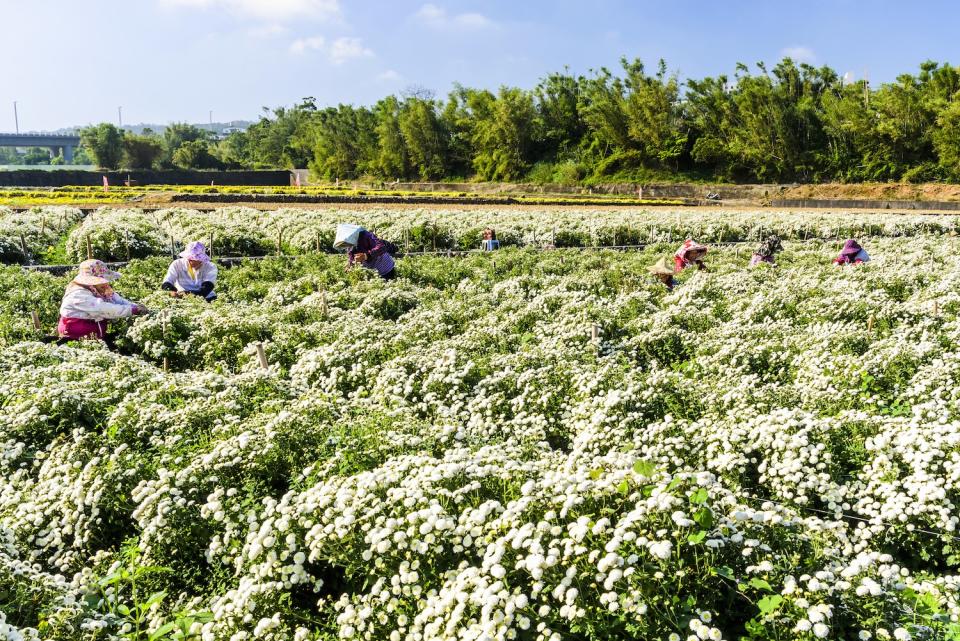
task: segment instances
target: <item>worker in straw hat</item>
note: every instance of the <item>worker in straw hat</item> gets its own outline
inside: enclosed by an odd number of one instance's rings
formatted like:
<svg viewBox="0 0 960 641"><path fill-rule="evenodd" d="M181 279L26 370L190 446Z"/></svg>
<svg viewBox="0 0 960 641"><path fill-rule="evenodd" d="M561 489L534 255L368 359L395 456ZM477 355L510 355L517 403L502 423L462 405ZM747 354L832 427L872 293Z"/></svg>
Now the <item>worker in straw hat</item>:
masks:
<svg viewBox="0 0 960 641"><path fill-rule="evenodd" d="M217 279L217 268L206 252L204 244L198 241L193 241L188 244L183 252L179 253L179 258L172 262L161 285L162 289L170 292L171 296L178 297L189 295L199 296L210 302L217 298L213 290Z"/></svg>
<svg viewBox="0 0 960 641"><path fill-rule="evenodd" d="M665 257L659 260L649 268L649 272L654 275L657 279L665 285L668 291L672 291L676 283L674 276L674 264L669 258Z"/></svg>
<svg viewBox="0 0 960 641"><path fill-rule="evenodd" d="M688 238L677 251L674 256L675 273L678 273L684 269L696 265L699 270L705 270L706 266L704 260L708 247Z"/></svg>
<svg viewBox="0 0 960 641"><path fill-rule="evenodd" d="M112 271L100 260L86 260L80 264L78 273L67 286L60 308L60 318L58 324L58 333L62 341L82 339L87 337L105 339L107 326L111 320L142 314L147 311L144 306L124 299L113 291L111 282L121 275Z"/></svg>
<svg viewBox="0 0 960 641"><path fill-rule="evenodd" d="M390 280L396 277L394 255L396 251L396 246L379 238L361 226L350 224L339 224L336 229L334 247L338 249L346 249L348 256L348 268L358 263L364 267L375 271L383 280Z"/></svg>

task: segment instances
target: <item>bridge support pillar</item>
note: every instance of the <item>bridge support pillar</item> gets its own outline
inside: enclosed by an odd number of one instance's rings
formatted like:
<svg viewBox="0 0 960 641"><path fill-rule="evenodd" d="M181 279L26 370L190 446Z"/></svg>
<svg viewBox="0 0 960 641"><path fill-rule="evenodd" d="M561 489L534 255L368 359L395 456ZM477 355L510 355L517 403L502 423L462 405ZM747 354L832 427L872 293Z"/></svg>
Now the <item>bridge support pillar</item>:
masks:
<svg viewBox="0 0 960 641"><path fill-rule="evenodd" d="M73 164L74 154L74 147L67 145L63 147L63 153L65 164Z"/></svg>

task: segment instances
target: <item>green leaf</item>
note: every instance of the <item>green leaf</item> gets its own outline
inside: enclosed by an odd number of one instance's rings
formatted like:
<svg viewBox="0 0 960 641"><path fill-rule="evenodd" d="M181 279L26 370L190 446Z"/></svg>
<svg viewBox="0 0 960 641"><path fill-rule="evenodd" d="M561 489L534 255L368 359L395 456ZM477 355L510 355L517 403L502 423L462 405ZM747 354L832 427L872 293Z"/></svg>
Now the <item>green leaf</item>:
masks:
<svg viewBox="0 0 960 641"><path fill-rule="evenodd" d="M703 506L693 514L693 520L702 528L706 530L712 529L714 522L713 514L709 507Z"/></svg>
<svg viewBox="0 0 960 641"><path fill-rule="evenodd" d="M171 631L175 628L175 622L168 622L149 635L148 641L155 641L167 635Z"/></svg>
<svg viewBox="0 0 960 641"><path fill-rule="evenodd" d="M762 615L767 615L779 608L783 601L783 597L779 595L769 595L760 599L757 603Z"/></svg>
<svg viewBox="0 0 960 641"><path fill-rule="evenodd" d="M128 616L130 615L130 611L129 607L123 604L121 604L117 606L117 612L118 612L123 616Z"/></svg>
<svg viewBox="0 0 960 641"><path fill-rule="evenodd" d="M617 488L621 494L626 495L629 491L629 485L627 481L623 479Z"/></svg>
<svg viewBox="0 0 960 641"><path fill-rule="evenodd" d="M691 494L689 498L691 503L697 505L701 505L707 502L709 495L705 488L699 488Z"/></svg>
<svg viewBox="0 0 960 641"><path fill-rule="evenodd" d="M734 580L735 578L732 569L727 566L719 566L714 568L714 570L717 575L729 580Z"/></svg>
<svg viewBox="0 0 960 641"><path fill-rule="evenodd" d="M755 577L750 579L749 584L750 587L767 591L772 591L772 586L765 580Z"/></svg>
<svg viewBox="0 0 960 641"><path fill-rule="evenodd" d="M590 471L589 475L592 480L597 480L601 477L603 470L602 468L597 468Z"/></svg>
<svg viewBox="0 0 960 641"><path fill-rule="evenodd" d="M697 544L703 541L708 533L704 529L692 534L687 537L688 542L692 544Z"/></svg>
<svg viewBox="0 0 960 641"><path fill-rule="evenodd" d="M651 461L641 460L634 461L633 469L636 474L646 477L652 477L656 471L656 467Z"/></svg>

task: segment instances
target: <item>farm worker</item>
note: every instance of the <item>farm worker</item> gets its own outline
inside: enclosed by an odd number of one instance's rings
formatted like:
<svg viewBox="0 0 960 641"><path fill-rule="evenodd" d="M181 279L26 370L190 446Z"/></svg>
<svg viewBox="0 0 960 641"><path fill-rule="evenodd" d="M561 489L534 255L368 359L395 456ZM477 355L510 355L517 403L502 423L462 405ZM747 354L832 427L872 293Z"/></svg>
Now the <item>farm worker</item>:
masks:
<svg viewBox="0 0 960 641"><path fill-rule="evenodd" d="M696 265L699 270L705 270L706 266L703 259L708 250L707 246L698 243L688 238L674 256L675 273L678 273L684 269L691 266Z"/></svg>
<svg viewBox="0 0 960 641"><path fill-rule="evenodd" d="M392 280L396 276L394 259L392 254L396 252L396 246L379 238L361 226L349 224L338 224L336 231L334 247L338 249L347 249L348 257L348 268L359 262L364 267L375 271L383 280Z"/></svg>
<svg viewBox="0 0 960 641"><path fill-rule="evenodd" d="M121 275L112 271L100 260L86 260L80 264L78 273L67 287L60 308L60 318L58 324L58 333L62 340L75 340L87 337L105 339L107 326L110 320L146 313L146 307L125 299L114 292L110 283Z"/></svg>
<svg viewBox="0 0 960 641"><path fill-rule="evenodd" d="M854 239L847 239L837 258L833 259L833 263L838 265L857 264L868 262L870 258L865 249Z"/></svg>
<svg viewBox="0 0 960 641"><path fill-rule="evenodd" d="M170 292L171 296L179 298L189 294L199 296L210 302L216 299L216 295L213 291L217 277L217 268L206 253L205 245L197 240L188 244L178 259L172 262L161 285L161 289Z"/></svg>
<svg viewBox="0 0 960 641"><path fill-rule="evenodd" d="M762 262L768 263L772 265L776 265L775 254L783 250L781 239L774 234L769 236L762 242L757 250L753 254L749 265L752 267Z"/></svg>
<svg viewBox="0 0 960 641"><path fill-rule="evenodd" d="M674 276L674 265L669 258L665 257L656 262L654 265L649 268L649 272L654 275L657 279L665 285L668 291L672 291L676 283Z"/></svg>
<svg viewBox="0 0 960 641"><path fill-rule="evenodd" d="M483 230L483 239L481 243L481 249L484 251L493 251L500 248L500 242L497 240L495 230L492 228L487 228Z"/></svg>

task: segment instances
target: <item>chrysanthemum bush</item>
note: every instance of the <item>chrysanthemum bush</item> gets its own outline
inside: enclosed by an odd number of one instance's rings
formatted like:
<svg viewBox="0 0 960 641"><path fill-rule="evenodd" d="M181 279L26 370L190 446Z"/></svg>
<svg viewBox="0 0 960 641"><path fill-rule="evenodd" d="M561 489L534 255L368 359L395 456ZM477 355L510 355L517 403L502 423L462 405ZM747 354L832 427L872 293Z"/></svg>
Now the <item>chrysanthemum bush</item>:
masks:
<svg viewBox="0 0 960 641"><path fill-rule="evenodd" d="M167 241L154 217L135 209L112 209L102 208L84 218L82 223L69 232L66 242L67 257L74 262L80 262L88 257L88 244L91 257L106 261L121 261L170 252L170 245Z"/></svg>
<svg viewBox="0 0 960 641"><path fill-rule="evenodd" d="M463 258L409 258L398 261L399 280L384 283L366 271L345 272L341 256L255 260L222 271L216 303L174 299L155 291L166 262L157 258L130 264L117 286L124 295L145 300L156 313L116 327L120 354L94 344L58 347L24 340L36 335L11 328L0 364L0 628L9 638L406 639L958 639L960 455L960 342L957 240L923 237L872 242L873 263L855 268L831 267L832 245L789 242L777 268L743 269L747 257L732 250L710 251L710 273L685 272L671 294L643 271L669 244L638 253L508 250ZM19 281L48 288L66 281L8 271L7 299ZM264 344L270 368L260 368L255 342ZM929 255L931 244L951 250Z"/></svg>
<svg viewBox="0 0 960 641"><path fill-rule="evenodd" d="M51 252L60 241L61 237L81 219L81 210L73 207L35 207L28 210L14 212L8 208L0 207L0 263L41 263L45 255Z"/></svg>
<svg viewBox="0 0 960 641"><path fill-rule="evenodd" d="M636 245L662 242L677 243L690 236L704 242L754 242L773 232L791 240L840 239L847 237L896 237L957 232L956 215L865 214L842 215L832 212L749 211L698 209L669 210L619 209L520 210L406 209L369 208L364 210L331 208L313 209L285 208L265 210L236 206L202 211L185 208L172 208L148 211L102 207L75 227L79 210L67 207L45 207L29 214L34 225L42 221L66 220L69 224L46 231L66 240L68 259L78 261L86 257L86 239L90 239L92 253L101 259L118 261L176 252L195 239L211 245L216 256L256 256L281 252L291 254L331 252L337 223L359 223L406 251L477 250L485 227L494 227L502 246L531 246L584 247L600 245ZM0 262L24 262L17 233L4 234L0 209ZM31 247L31 256L40 255Z"/></svg>

